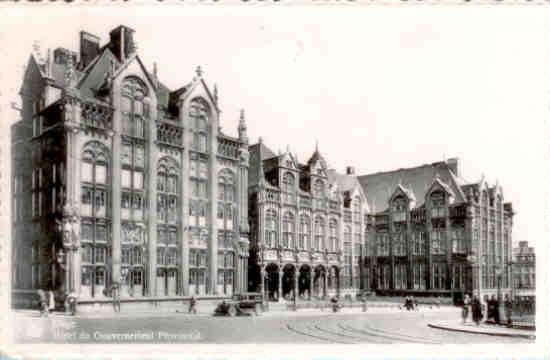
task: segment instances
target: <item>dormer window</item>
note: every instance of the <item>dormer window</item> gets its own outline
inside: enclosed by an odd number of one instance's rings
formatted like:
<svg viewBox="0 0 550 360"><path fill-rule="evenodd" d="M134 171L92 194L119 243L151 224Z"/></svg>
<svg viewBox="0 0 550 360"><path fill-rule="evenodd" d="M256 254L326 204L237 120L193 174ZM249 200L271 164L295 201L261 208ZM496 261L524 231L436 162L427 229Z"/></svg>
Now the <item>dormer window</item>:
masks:
<svg viewBox="0 0 550 360"><path fill-rule="evenodd" d="M129 78L124 81L122 88L121 106L122 118L122 134L143 139L145 136L146 121L150 116L149 100L147 97L147 88L142 82L142 81L136 78Z"/></svg>
<svg viewBox="0 0 550 360"><path fill-rule="evenodd" d="M286 172L283 177L282 185L283 197L283 201L286 203L294 204L295 200L295 178L293 174L289 172Z"/></svg>
<svg viewBox="0 0 550 360"><path fill-rule="evenodd" d="M405 198L403 196L399 196L395 198L394 199L391 205L393 221L395 222L399 222L406 221L407 202Z"/></svg>
<svg viewBox="0 0 550 360"><path fill-rule="evenodd" d="M431 214L432 218L444 217L445 215L445 197L444 193L440 191L435 191L437 192L433 192L430 196L431 208Z"/></svg>

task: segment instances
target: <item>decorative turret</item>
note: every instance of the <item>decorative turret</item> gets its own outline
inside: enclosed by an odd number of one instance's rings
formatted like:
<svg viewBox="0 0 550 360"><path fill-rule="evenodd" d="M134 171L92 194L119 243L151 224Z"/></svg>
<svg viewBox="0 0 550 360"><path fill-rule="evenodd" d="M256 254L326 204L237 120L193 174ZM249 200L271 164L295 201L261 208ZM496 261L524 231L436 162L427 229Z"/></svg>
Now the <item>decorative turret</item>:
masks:
<svg viewBox="0 0 550 360"><path fill-rule="evenodd" d="M248 143L247 128L245 120L245 116L244 109L240 109L240 116L238 128L238 132L239 140L243 142L244 143Z"/></svg>
<svg viewBox="0 0 550 360"><path fill-rule="evenodd" d="M76 89L77 79L75 66L73 58L73 56L68 56L66 61L65 80L66 85L67 89Z"/></svg>

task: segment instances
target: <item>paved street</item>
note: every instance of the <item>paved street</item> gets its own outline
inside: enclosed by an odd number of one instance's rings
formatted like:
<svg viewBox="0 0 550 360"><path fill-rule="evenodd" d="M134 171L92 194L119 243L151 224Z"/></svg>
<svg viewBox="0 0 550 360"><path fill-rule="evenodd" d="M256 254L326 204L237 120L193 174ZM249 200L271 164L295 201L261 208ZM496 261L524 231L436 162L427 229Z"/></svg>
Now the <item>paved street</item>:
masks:
<svg viewBox="0 0 550 360"><path fill-rule="evenodd" d="M454 343L528 343L534 340L445 331L428 327L428 323L435 321L458 321L459 312L455 309L447 308L410 312L394 309L389 310L375 309L366 313L351 310L336 314L314 310L304 310L297 313L287 312L269 312L257 317L213 317L208 314L190 315L179 313L130 314L126 313L113 315L109 314L83 318L75 318L58 315L48 318L39 318L32 314L15 314L15 341L20 342L92 343L96 342L111 343L148 343L153 342L176 343L300 343L304 344L337 343L345 344L364 343L382 344L399 343L449 344Z"/></svg>

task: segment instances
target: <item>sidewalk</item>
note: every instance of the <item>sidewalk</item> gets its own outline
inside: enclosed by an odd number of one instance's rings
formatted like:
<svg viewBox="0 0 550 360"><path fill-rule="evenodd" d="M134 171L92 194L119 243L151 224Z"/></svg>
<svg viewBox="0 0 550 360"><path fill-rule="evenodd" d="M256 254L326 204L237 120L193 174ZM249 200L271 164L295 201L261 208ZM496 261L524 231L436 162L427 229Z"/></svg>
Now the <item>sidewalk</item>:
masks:
<svg viewBox="0 0 550 360"><path fill-rule="evenodd" d="M156 317L213 317L214 310L214 306L199 306L197 310L197 314L189 314L186 308L178 309L165 309L157 311L124 311L124 306L119 313L109 312L85 312L77 313L76 316L67 315L62 312L55 312L50 315L49 318L78 319L102 319ZM270 306L269 310L264 312L259 312L258 318L264 317L268 318L277 317L325 316L338 315L361 315L391 313L399 314L414 313L419 312L400 309L396 306L387 307L379 306L369 307L365 313L360 307L346 307L335 313L328 306L322 309L318 308L309 308L299 309L296 311L290 310L285 307L281 306L274 307ZM40 318L40 314L38 310L12 310L13 316L21 316L29 318ZM456 308L443 306L439 308L420 308L419 313L452 312L456 312Z"/></svg>
<svg viewBox="0 0 550 360"><path fill-rule="evenodd" d="M459 321L441 321L437 322L433 322L428 324L429 327L442 330L468 333L489 335L494 336L500 336L521 338L532 339L536 339L535 331L510 328L504 326L494 325L490 325L482 323L478 326L471 322L463 324Z"/></svg>

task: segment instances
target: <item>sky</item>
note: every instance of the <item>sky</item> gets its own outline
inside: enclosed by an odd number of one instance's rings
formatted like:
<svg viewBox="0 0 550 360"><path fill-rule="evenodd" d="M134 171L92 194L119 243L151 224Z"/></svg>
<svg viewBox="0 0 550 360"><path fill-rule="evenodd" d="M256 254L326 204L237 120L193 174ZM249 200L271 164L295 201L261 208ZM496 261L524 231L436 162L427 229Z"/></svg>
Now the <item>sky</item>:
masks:
<svg viewBox="0 0 550 360"><path fill-rule="evenodd" d="M303 163L310 157L317 142L329 165L343 173L346 166L354 166L358 174L411 167L455 157L461 158L461 176L472 182L479 181L483 173L490 183L497 181L502 185L506 201L512 202L516 211L513 238L540 244L547 235L548 164L549 68L550 18L538 7L498 6L334 6L224 7L205 6L171 7L76 7L0 8L0 92L1 140L6 144L9 125L19 116L9 107L12 101L19 102L18 94L23 68L36 40L45 55L46 49L61 46L78 50L78 31L85 30L101 37L102 44L108 41L110 30L122 23L134 29L140 56L149 69L157 62L159 79L172 89L185 85L193 76L195 68L200 65L209 84L217 84L222 112L221 123L225 132L235 135L240 108L245 109L249 136L254 144L260 135L273 150L290 148Z"/></svg>

